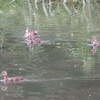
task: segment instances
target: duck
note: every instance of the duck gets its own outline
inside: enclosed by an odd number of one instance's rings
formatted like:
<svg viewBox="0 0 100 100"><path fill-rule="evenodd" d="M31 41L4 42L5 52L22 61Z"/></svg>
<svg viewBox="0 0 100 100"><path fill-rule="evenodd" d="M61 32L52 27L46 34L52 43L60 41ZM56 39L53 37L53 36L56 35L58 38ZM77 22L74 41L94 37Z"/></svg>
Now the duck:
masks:
<svg viewBox="0 0 100 100"><path fill-rule="evenodd" d="M30 30L28 27L26 30L26 33L24 34L24 38L32 40L33 39L37 37L38 37L37 30Z"/></svg>
<svg viewBox="0 0 100 100"><path fill-rule="evenodd" d="M91 42L93 45L94 46L100 46L100 41L97 40L96 37L93 37Z"/></svg>
<svg viewBox="0 0 100 100"><path fill-rule="evenodd" d="M30 44L30 43L33 44L40 43L42 41L38 34L37 35L37 30L31 30L28 28L27 27L26 32L24 35L26 41Z"/></svg>
<svg viewBox="0 0 100 100"><path fill-rule="evenodd" d="M14 82L14 83L26 80L24 78L20 76L14 77L8 77L8 75L6 71L2 71L0 75L1 76L5 77L4 78L4 82L9 83L10 82Z"/></svg>

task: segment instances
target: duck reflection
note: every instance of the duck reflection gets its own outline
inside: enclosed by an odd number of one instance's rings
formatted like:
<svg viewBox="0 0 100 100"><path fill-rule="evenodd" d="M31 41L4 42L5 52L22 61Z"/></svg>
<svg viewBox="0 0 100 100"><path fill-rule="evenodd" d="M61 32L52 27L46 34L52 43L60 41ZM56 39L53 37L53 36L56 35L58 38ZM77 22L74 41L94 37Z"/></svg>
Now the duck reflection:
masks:
<svg viewBox="0 0 100 100"><path fill-rule="evenodd" d="M28 100L28 98L27 97L23 97L23 93L20 91L12 90L14 91L8 90L6 89L8 88L7 85L3 85L5 86L0 86L2 90L1 95L0 96L1 100ZM3 95L2 93L3 91Z"/></svg>
<svg viewBox="0 0 100 100"><path fill-rule="evenodd" d="M97 46L95 45L93 45L92 52L94 55L97 51Z"/></svg>
<svg viewBox="0 0 100 100"><path fill-rule="evenodd" d="M1 90L6 91L8 87L7 88L7 84L2 85L4 86L0 85Z"/></svg>
<svg viewBox="0 0 100 100"><path fill-rule="evenodd" d="M37 30L31 30L28 28L27 27L26 32L24 35L25 41L27 43L27 47L28 46L30 51L33 51L34 45L35 44L40 43L42 41L37 32Z"/></svg>

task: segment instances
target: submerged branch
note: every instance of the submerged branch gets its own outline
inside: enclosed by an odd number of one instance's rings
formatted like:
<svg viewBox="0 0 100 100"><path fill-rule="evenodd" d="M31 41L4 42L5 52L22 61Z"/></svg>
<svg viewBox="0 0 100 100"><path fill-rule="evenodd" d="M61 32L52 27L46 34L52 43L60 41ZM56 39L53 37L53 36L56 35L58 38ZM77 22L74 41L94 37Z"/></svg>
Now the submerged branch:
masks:
<svg viewBox="0 0 100 100"><path fill-rule="evenodd" d="M46 16L48 16L48 15L45 5L44 0L42 0L43 9L45 13Z"/></svg>
<svg viewBox="0 0 100 100"><path fill-rule="evenodd" d="M33 12L32 11L32 7L30 1L31 0L28 0L28 4L29 12L30 17L29 15L29 21L31 25L32 23L32 16Z"/></svg>
<svg viewBox="0 0 100 100"><path fill-rule="evenodd" d="M85 14L85 3L86 5L85 1L86 0L83 0L83 11Z"/></svg>
<svg viewBox="0 0 100 100"><path fill-rule="evenodd" d="M66 3L66 0L64 0L63 3L63 5L66 10L69 14L73 14L72 13L65 3Z"/></svg>
<svg viewBox="0 0 100 100"><path fill-rule="evenodd" d="M35 0L35 7L38 11L37 1L38 0Z"/></svg>
<svg viewBox="0 0 100 100"><path fill-rule="evenodd" d="M52 7L52 3L51 0L49 0L49 12L51 15L52 10L51 12Z"/></svg>

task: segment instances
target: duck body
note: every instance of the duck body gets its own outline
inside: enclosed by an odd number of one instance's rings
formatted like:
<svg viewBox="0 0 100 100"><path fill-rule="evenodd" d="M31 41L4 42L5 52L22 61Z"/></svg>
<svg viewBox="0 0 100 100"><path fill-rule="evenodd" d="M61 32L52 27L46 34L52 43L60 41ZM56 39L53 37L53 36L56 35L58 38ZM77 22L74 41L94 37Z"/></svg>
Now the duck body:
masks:
<svg viewBox="0 0 100 100"><path fill-rule="evenodd" d="M97 43L94 43L95 46L100 46L100 42L95 42Z"/></svg>
<svg viewBox="0 0 100 100"><path fill-rule="evenodd" d="M28 27L26 30L26 34L25 32L24 37L28 39L32 39L38 37L37 30L30 30Z"/></svg>
<svg viewBox="0 0 100 100"><path fill-rule="evenodd" d="M15 82L13 83L24 81L25 79L24 78L19 76L15 77L8 78L10 77L7 76L7 72L6 71L2 71L4 72L1 72L1 76L5 77L4 78L4 81L8 83L11 82Z"/></svg>
<svg viewBox="0 0 100 100"><path fill-rule="evenodd" d="M40 38L36 38L30 41L32 42L31 43L33 44L36 43L34 44L39 43L41 42L41 39Z"/></svg>
<svg viewBox="0 0 100 100"><path fill-rule="evenodd" d="M19 76L16 77L8 78L4 81L8 80L6 81L10 82L19 82L24 80L24 78Z"/></svg>
<svg viewBox="0 0 100 100"><path fill-rule="evenodd" d="M97 41L96 37L93 37L91 42L93 45L94 46L100 46L100 41Z"/></svg>

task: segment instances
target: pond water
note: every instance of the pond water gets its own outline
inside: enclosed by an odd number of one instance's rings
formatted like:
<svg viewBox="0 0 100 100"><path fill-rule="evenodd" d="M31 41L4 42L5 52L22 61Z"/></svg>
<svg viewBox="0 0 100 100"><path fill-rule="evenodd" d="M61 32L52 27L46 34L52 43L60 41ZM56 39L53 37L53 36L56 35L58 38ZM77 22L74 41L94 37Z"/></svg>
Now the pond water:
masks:
<svg viewBox="0 0 100 100"><path fill-rule="evenodd" d="M79 2L73 3L63 3L59 0L60 1L54 0L49 0L49 2L42 0L35 0L35 3L31 0L25 0L19 1L15 0L9 1L11 0L5 1L1 0L0 20L0 72L7 71L9 77L18 76L22 76L27 80L19 83L12 83L4 84L3 77L0 77L0 96L1 100L99 100L100 98L100 58L100 51L99 47L95 47L95 52L93 52L93 46L89 45L93 36L95 36L99 41L100 35L100 2L91 2L83 3ZM33 45L33 48L32 52L25 42L23 37L27 27L33 30L37 30L43 42Z"/></svg>

